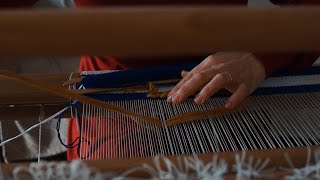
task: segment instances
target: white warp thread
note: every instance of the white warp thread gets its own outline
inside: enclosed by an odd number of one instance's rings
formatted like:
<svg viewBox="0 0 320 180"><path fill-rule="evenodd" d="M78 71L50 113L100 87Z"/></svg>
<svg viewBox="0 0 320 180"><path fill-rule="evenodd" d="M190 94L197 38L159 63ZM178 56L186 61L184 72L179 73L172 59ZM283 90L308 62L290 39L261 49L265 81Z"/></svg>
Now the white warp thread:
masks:
<svg viewBox="0 0 320 180"><path fill-rule="evenodd" d="M288 154L285 154L285 157L291 169L286 168L282 168L287 171L292 175L290 175L286 176L285 179L287 180L306 179L320 179L320 150L315 151L314 153L315 163L313 164L310 163L311 159L311 151L310 147L308 147L308 151L306 163L304 167L300 168L295 168Z"/></svg>
<svg viewBox="0 0 320 180"><path fill-rule="evenodd" d="M4 141L1 144L0 142L0 147L6 144L7 143L12 141L22 136L35 128L36 128L41 125L47 122L52 120L58 116L62 113L66 111L69 107L65 107L65 108L61 110L53 115L49 117L43 121L39 123L32 126L20 134L16 136Z"/></svg>
<svg viewBox="0 0 320 180"><path fill-rule="evenodd" d="M59 163L50 162L52 163L45 162L35 163L31 163L30 166L22 166L16 167L13 171L13 178L16 180L24 179L41 180L90 180L101 180L105 179L104 174L97 171L92 168L90 168L84 163L79 160L75 160L70 163L63 162Z"/></svg>
<svg viewBox="0 0 320 180"><path fill-rule="evenodd" d="M38 141L39 139L38 146L38 162L40 162L41 158L41 139L42 131L42 127L40 124L39 128L39 136ZM39 122L40 123L42 123L41 122L44 118L45 116L44 105L41 105L40 107Z"/></svg>
<svg viewBox="0 0 320 180"><path fill-rule="evenodd" d="M144 164L141 166L133 168L126 172L120 175L116 175L111 173L102 173L93 168L88 167L83 161L75 160L69 163L64 162L60 163L49 162L32 163L28 166L18 166L13 171L13 178L16 180L24 179L41 180L53 180L57 179L62 180L76 180L74 179L85 180L89 179L98 180L108 179L119 180L140 179L135 177L130 177L130 174L139 171L143 171L150 175L150 179L182 180L189 179L194 179L205 180L216 179L218 180L223 179L223 175L227 172L227 164L223 161L218 161L218 159L215 155L212 161L206 164L195 156L182 159L184 160L178 159L178 167L170 160L164 157L154 157L154 167ZM160 166L162 160L164 164L164 167ZM189 174L191 170L193 173Z"/></svg>
<svg viewBox="0 0 320 180"><path fill-rule="evenodd" d="M270 174L273 174L268 172L272 170L270 170L266 172L265 169L270 160L271 159L267 159L263 161L260 159L256 159L258 160L254 161L253 157L249 157L247 161L246 160L246 156L245 152L242 152L241 156L238 154L236 154L235 159L235 164L233 168L236 173L236 178L237 180L252 179L257 179L270 178Z"/></svg>
<svg viewBox="0 0 320 180"><path fill-rule="evenodd" d="M124 70L101 70L97 71L82 71L80 75L80 76L93 75L98 75L110 73L113 72L122 71Z"/></svg>
<svg viewBox="0 0 320 180"><path fill-rule="evenodd" d="M165 157L157 156L153 159L153 165L144 164L133 168L119 175L108 173L102 173L93 168L88 167L83 161L77 160L71 161L70 163L64 162L57 163L51 162L32 163L28 166L18 166L13 171L13 178L19 180L19 179L48 180L53 180L57 179L66 180L71 180L78 179L83 180L88 179L101 180L105 179L120 180L127 180L140 179L136 177L130 177L130 174L137 172L144 172L150 175L149 179L161 179L172 180L176 179L181 180L189 179L206 180L216 179L221 180L228 170L228 166L222 158L218 160L218 156L213 156L212 161L205 163L196 156L192 157L177 158L177 166L172 161ZM269 161L268 159L263 161L259 159L254 161L252 157L245 158L245 153L235 155L235 163L233 166L233 170L236 174L236 179L255 179L268 178L272 179L272 173L267 170L264 170ZM284 177L286 179L319 179L320 165L320 151L315 151L316 164L310 164L310 159L311 153L309 150L306 166L300 169L295 168L287 169L293 175Z"/></svg>

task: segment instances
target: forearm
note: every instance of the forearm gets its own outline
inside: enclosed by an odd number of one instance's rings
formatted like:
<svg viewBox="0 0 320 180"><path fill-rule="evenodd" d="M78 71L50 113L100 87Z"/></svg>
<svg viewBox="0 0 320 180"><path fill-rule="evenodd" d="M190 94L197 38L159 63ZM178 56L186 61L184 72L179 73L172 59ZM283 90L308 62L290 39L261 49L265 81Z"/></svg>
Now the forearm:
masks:
<svg viewBox="0 0 320 180"><path fill-rule="evenodd" d="M307 54L297 53L257 53L255 54L254 54L258 60L262 63L265 69L267 77L271 75L272 73L281 69L288 69L292 70L299 71L311 66L317 59L320 55L320 53L305 53Z"/></svg>
<svg viewBox="0 0 320 180"><path fill-rule="evenodd" d="M296 54L292 53L255 53L256 58L262 63L265 69L266 75L268 77L274 72L280 69L286 68L287 67L291 65L296 57Z"/></svg>

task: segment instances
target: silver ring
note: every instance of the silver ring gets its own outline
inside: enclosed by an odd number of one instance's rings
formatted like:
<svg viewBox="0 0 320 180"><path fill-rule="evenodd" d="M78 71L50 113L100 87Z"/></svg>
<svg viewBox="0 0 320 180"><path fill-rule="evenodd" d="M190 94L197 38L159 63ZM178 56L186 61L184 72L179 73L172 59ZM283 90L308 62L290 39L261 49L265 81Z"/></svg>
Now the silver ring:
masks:
<svg viewBox="0 0 320 180"><path fill-rule="evenodd" d="M230 83L234 82L233 81L233 79L229 72L224 72L221 74L224 74L228 75L228 76L230 80L229 84Z"/></svg>

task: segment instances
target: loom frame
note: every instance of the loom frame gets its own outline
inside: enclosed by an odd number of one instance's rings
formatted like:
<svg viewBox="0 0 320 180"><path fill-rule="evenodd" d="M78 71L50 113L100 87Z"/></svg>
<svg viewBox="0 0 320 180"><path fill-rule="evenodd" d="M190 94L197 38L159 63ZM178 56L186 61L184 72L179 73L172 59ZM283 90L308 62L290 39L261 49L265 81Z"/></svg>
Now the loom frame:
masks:
<svg viewBox="0 0 320 180"><path fill-rule="evenodd" d="M150 55L180 55L187 51L191 54L205 53L215 50L236 50L273 51L320 51L320 33L320 23L314 23L313 19L320 19L320 7L292 7L277 9L271 8L265 9L236 7L182 8L172 7L150 8L158 11L154 14L147 7L140 8L114 8L110 9L93 9L69 12L63 11L55 12L46 10L37 12L17 11L8 11L0 12L0 26L7 28L0 30L0 41L7 45L0 48L0 57L27 57L48 56L54 54L60 56L69 56L83 54L105 54L127 56L135 56L140 55L147 49ZM51 107L50 112L60 108L67 103L67 99L60 98L47 92L43 92L24 86L1 77L0 82L9 85L0 90L0 117L4 117L9 120L24 119L38 117L37 108L41 103ZM154 34L158 34L157 43L150 44L150 32L139 28L133 29L125 39L118 36L103 36L104 33L117 31L121 35L128 32L123 31L127 26L121 24L129 19L140 17L145 12L154 15L160 23L154 28L174 26L172 30L175 36L168 36L169 31L150 31ZM140 159L88 161L87 164L106 170L119 172L139 163L150 163L152 158L138 158ZM275 155L276 160L284 151L288 151L298 157L297 165L303 166L306 148L294 148L290 150L258 150L253 152L254 156L261 157L265 155ZM25 75L35 80L44 82L59 88L69 78L69 74L59 74L57 75ZM96 26L110 15L108 10L117 16L118 23L109 19L106 21L116 27L110 30L106 24L96 31L94 36L90 36L88 32L93 32L92 28L85 29L72 36L67 36L76 32L74 30L85 24ZM217 37L201 31L194 31L187 26L187 32L179 34L187 24L194 28L207 28L211 30L222 24L216 32L222 32ZM42 23L54 27L45 32L36 31L41 34L37 36L34 31ZM235 24L239 26L238 33L231 37L224 31L233 28ZM146 16L136 23L143 26L155 20ZM17 164L1 165L8 174ZM219 153L223 158L234 159L234 152L228 153ZM193 47L184 40L191 32L194 33L189 42L196 42ZM267 36L263 37L266 33L264 23L269 19L273 19L269 23ZM117 42L127 42L127 37L132 37L133 41L125 46ZM197 24L194 19L198 16L204 18L202 23ZM86 46L81 47L78 38L88 42ZM27 42L36 45L26 47L20 42ZM174 40L171 46L167 46L168 38ZM52 18L56 16L62 18L62 23ZM287 38L281 39L281 33L286 33ZM250 36L249 41L244 43L246 35ZM214 19L215 23L207 23L210 18ZM64 34L60 39L55 36L60 33ZM105 46L105 40L109 40L110 45ZM179 14L183 10L187 10L187 14ZM252 33L252 29L258 30L259 33ZM208 155L201 155L202 159L206 159ZM215 42L209 41L210 38L216 38ZM13 116L9 116L13 112L19 111ZM72 25L66 26L60 26L68 23ZM130 49L136 45L140 48ZM233 43L235 37L238 43ZM280 38L277 44L273 42ZM173 20L166 23L166 19ZM174 14L167 15L168 11ZM215 16L222 17L223 21ZM9 37L18 37L13 40ZM94 22L89 19L96 18ZM81 24L77 19L83 20ZM24 31L19 31L22 26ZM65 43L61 44L61 38ZM57 30L54 34L52 29ZM178 11L178 15L173 12ZM176 15L176 19L171 17ZM233 19L237 17L239 21ZM47 24L49 19L51 24ZM158 37L167 37L162 39Z"/></svg>

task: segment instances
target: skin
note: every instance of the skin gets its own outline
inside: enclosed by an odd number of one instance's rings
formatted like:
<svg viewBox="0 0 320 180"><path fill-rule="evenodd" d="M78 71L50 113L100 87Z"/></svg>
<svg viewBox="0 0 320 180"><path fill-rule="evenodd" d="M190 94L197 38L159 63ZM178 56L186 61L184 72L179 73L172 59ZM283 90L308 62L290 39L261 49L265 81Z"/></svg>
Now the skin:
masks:
<svg viewBox="0 0 320 180"><path fill-rule="evenodd" d="M259 85L263 82L266 77L265 68L253 54L244 52L221 52L209 56L189 72L185 71L180 72L183 78L171 91L168 96L167 101L176 104L180 103L189 97L199 92L196 96L194 100L197 104L201 104L220 90L225 89L232 93L232 94L225 103L225 108L230 109L238 107L245 99L249 95L256 90Z"/></svg>

